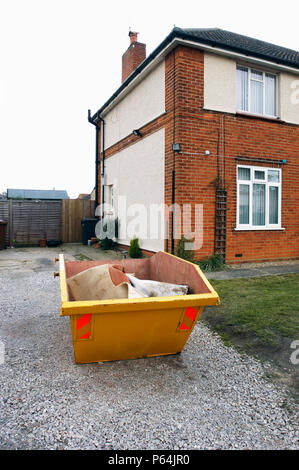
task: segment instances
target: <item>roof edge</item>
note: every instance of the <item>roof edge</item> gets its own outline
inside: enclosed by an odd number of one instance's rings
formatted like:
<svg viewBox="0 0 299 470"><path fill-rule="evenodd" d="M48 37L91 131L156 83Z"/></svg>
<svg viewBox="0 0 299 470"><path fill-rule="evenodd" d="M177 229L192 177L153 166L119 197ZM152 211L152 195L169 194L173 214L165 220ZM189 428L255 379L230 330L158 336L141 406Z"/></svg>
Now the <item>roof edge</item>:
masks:
<svg viewBox="0 0 299 470"><path fill-rule="evenodd" d="M148 57L145 58L141 63L127 78L109 99L105 103L92 117L91 119L97 121L99 116L102 112L121 92L132 82L135 77L139 75L146 66L150 64L163 49L176 37L175 32L175 27L171 32Z"/></svg>
<svg viewBox="0 0 299 470"><path fill-rule="evenodd" d="M175 26L170 33L158 46L129 76L96 113L90 118L94 121L98 121L101 114L114 100L158 55L176 38L191 41L195 43L207 45L225 51L238 53L248 57L249 58L255 58L269 62L278 65L289 67L295 71L299 71L299 66L296 66L293 62L283 59L275 60L268 57L267 55L259 53L250 53L241 47L233 46L217 43L217 42L207 38L198 38L190 33L187 33L179 27ZM221 29L219 28L205 28L208 29Z"/></svg>
<svg viewBox="0 0 299 470"><path fill-rule="evenodd" d="M247 50L237 46L232 46L225 44L219 43L213 40L206 38L198 38L191 34L193 33L187 33L180 28L176 27L173 29L177 32L178 36L184 39L192 40L194 42L205 44L209 45L213 47L246 55L247 56L259 58L265 60L274 64L283 65L293 68L295 70L299 70L299 65L297 66L291 61L286 60L282 59L272 59L265 54L260 53L256 52L252 53ZM206 28L209 29L221 29L219 28Z"/></svg>

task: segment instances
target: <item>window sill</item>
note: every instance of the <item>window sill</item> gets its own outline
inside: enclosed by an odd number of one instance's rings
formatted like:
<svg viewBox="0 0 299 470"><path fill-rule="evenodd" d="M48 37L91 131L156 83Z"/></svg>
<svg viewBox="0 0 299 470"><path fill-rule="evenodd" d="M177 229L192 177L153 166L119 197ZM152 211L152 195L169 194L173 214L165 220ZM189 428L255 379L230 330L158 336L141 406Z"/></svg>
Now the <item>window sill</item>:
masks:
<svg viewBox="0 0 299 470"><path fill-rule="evenodd" d="M263 115L246 112L240 111L236 111L236 115L239 116L247 117L252 118L256 118L264 120L274 121L275 122L283 123L286 121L281 120L280 117L274 117Z"/></svg>
<svg viewBox="0 0 299 470"><path fill-rule="evenodd" d="M285 231L285 228L282 227L278 228L268 228L264 227L260 228L239 228L235 227L237 228L233 228L233 231L238 231L242 232L249 231Z"/></svg>

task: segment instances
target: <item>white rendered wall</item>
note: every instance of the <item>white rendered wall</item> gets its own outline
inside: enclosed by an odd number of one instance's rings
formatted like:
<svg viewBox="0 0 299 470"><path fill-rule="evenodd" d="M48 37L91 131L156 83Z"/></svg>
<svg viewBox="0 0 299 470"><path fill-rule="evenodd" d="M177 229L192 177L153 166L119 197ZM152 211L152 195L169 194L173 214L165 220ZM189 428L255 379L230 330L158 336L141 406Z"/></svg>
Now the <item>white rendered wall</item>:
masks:
<svg viewBox="0 0 299 470"><path fill-rule="evenodd" d="M232 59L215 54L205 52L204 59L204 108L218 111L234 113L236 112L236 61Z"/></svg>
<svg viewBox="0 0 299 470"><path fill-rule="evenodd" d="M295 124L299 125L299 76L291 74L285 73L280 73L280 118L284 121Z"/></svg>
<svg viewBox="0 0 299 470"><path fill-rule="evenodd" d="M114 205L114 215L121 217L118 208L119 196L125 196L127 212L133 209L135 204L139 204L143 212L146 213L146 222L139 229L146 231L139 239L139 243L141 248L152 251L164 250L164 229L163 229L163 237L159 229L159 239L150 239L150 229L158 228L158 224L156 218L150 223L150 205L155 204L159 205L164 203L164 154L165 156L164 128L147 137L108 158L105 162L105 201L109 202L109 185L113 185ZM134 223L138 218L138 213L132 213L127 218L127 227L133 229ZM130 241L134 234L139 235L138 231L117 241L121 244L129 245ZM120 219L121 231L125 228L125 221ZM162 210L161 225L164 228L164 214ZM136 205L134 209L139 209Z"/></svg>
<svg viewBox="0 0 299 470"><path fill-rule="evenodd" d="M133 129L138 129L159 116L165 111L165 64L163 60L157 67L128 94L124 98L122 101L115 105L113 109L106 114L102 113L105 120L105 147L106 149L132 133Z"/></svg>

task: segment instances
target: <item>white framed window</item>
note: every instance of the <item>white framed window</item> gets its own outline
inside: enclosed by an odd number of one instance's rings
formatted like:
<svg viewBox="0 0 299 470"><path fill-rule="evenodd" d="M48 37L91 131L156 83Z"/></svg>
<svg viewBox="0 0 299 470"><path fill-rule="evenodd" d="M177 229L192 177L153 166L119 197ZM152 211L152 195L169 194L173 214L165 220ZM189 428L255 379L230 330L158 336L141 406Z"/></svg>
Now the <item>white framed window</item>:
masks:
<svg viewBox="0 0 299 470"><path fill-rule="evenodd" d="M114 208L114 189L113 185L109 185L109 202L113 211Z"/></svg>
<svg viewBox="0 0 299 470"><path fill-rule="evenodd" d="M265 72L251 68L238 65L237 68L237 110L240 111L273 118L278 116L278 85L277 87L278 77L276 74Z"/></svg>
<svg viewBox="0 0 299 470"><path fill-rule="evenodd" d="M245 230L256 229L281 229L281 182L282 174L281 169L275 168L259 167L255 166L237 165L237 221L236 228Z"/></svg>
<svg viewBox="0 0 299 470"><path fill-rule="evenodd" d="M114 185L110 184L109 185L105 185L105 204L106 202L105 211L105 215L109 216L114 215L115 203Z"/></svg>

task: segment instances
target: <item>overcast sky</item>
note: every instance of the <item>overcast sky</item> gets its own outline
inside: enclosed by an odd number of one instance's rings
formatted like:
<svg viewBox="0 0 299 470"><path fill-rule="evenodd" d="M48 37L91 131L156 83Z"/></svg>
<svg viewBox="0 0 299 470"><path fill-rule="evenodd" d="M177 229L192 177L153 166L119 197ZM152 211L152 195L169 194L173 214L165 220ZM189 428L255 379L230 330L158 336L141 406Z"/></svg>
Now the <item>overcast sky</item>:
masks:
<svg viewBox="0 0 299 470"><path fill-rule="evenodd" d="M294 49L299 50L298 20L299 16L299 3L290 0L280 1L252 0L248 2L226 0L205 2L197 0L108 1L96 0L0 0L0 186L0 192L10 188L45 189L65 189L73 199L80 193L90 193L94 186L95 128L86 120L89 107L93 113L111 96L121 83L121 57L129 45L128 28L140 32L139 40L147 44L147 55L154 50L169 33L174 25L181 27L218 27Z"/></svg>

